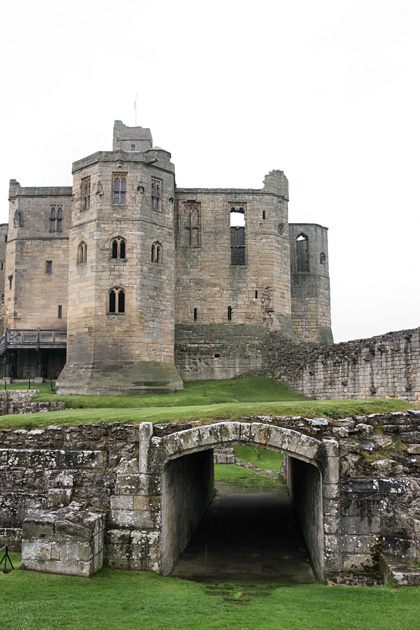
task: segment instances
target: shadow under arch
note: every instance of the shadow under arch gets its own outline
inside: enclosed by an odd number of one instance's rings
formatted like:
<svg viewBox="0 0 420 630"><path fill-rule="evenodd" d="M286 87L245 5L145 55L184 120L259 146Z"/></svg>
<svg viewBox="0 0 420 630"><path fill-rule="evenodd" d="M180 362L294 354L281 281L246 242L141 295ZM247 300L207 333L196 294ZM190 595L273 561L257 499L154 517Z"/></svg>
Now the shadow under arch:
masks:
<svg viewBox="0 0 420 630"><path fill-rule="evenodd" d="M324 508L324 496L331 493L325 486L338 483L336 477L338 457L337 444L334 440L319 440L298 431L260 422L219 422L176 432L161 438L154 443L158 448L154 455L155 469L161 476L161 572L166 575L171 572L180 554L187 544L213 497L214 489L213 466L213 449L242 444L282 452L288 457L288 467L287 481L289 488L318 579L324 579L324 521L330 517Z"/></svg>

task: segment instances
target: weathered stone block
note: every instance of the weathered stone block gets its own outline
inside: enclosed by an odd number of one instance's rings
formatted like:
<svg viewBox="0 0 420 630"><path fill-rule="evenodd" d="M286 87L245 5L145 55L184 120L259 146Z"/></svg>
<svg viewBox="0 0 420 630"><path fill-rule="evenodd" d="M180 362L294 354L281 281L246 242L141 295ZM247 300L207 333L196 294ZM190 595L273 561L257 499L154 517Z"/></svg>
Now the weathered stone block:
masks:
<svg viewBox="0 0 420 630"><path fill-rule="evenodd" d="M68 507L45 513L34 514L23 522L22 561L25 568L41 571L83 576L91 575L102 566L103 554L104 515L80 510L73 504Z"/></svg>

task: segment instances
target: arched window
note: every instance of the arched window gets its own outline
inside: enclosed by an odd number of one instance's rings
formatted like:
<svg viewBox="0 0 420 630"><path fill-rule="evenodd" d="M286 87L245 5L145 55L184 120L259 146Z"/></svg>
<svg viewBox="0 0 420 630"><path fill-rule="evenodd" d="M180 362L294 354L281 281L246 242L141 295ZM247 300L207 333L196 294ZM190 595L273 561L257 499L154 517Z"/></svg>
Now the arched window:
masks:
<svg viewBox="0 0 420 630"><path fill-rule="evenodd" d="M152 246L151 251L151 262L156 263L161 263L162 261L162 256L163 250L162 246L159 242L155 242Z"/></svg>
<svg viewBox="0 0 420 630"><path fill-rule="evenodd" d="M62 208L60 207L58 207L57 212L57 232L62 232Z"/></svg>
<svg viewBox="0 0 420 630"><path fill-rule="evenodd" d="M309 259L309 254L308 237L304 233L300 233L296 239L296 250L297 272L310 272Z"/></svg>
<svg viewBox="0 0 420 630"><path fill-rule="evenodd" d="M111 257L114 259L126 259L126 240L120 237L117 237L112 240L111 247Z"/></svg>
<svg viewBox="0 0 420 630"><path fill-rule="evenodd" d="M160 200L161 198L161 181L155 178L152 178L151 187L151 205L152 209L156 210L160 210L161 208Z"/></svg>
<svg viewBox="0 0 420 630"><path fill-rule="evenodd" d="M55 206L52 206L51 208L50 221L50 232L55 232L56 228L56 210Z"/></svg>
<svg viewBox="0 0 420 630"><path fill-rule="evenodd" d="M109 313L125 313L125 293L123 289L119 287L115 287L110 290L109 295Z"/></svg>
<svg viewBox="0 0 420 630"><path fill-rule="evenodd" d="M87 244L83 241L79 244L78 248L78 252L77 259L78 264L82 264L87 262Z"/></svg>

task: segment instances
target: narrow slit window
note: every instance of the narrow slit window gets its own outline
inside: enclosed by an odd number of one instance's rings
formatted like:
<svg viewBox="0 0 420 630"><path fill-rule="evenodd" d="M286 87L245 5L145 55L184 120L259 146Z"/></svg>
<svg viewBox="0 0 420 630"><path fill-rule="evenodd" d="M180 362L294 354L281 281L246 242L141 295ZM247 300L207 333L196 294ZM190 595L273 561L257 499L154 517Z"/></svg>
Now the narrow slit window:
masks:
<svg viewBox="0 0 420 630"><path fill-rule="evenodd" d="M50 218L50 232L55 232L56 230L56 210L55 206L53 206L51 207Z"/></svg>
<svg viewBox="0 0 420 630"><path fill-rule="evenodd" d="M232 319L232 308L230 305L228 308L228 314L227 312L228 317L228 321L231 321Z"/></svg>
<svg viewBox="0 0 420 630"><path fill-rule="evenodd" d="M52 261L46 261L45 266L45 273L50 274L52 273Z"/></svg>
<svg viewBox="0 0 420 630"><path fill-rule="evenodd" d="M62 305L58 305L58 319L62 319Z"/></svg>
<svg viewBox="0 0 420 630"><path fill-rule="evenodd" d="M57 212L57 232L62 232L62 220L63 216L62 209L61 207L58 207Z"/></svg>
<svg viewBox="0 0 420 630"><path fill-rule="evenodd" d="M82 203L81 210L84 211L88 210L90 207L90 177L83 179L81 184L82 198Z"/></svg>
<svg viewBox="0 0 420 630"><path fill-rule="evenodd" d="M193 313L193 318L195 322L197 319L198 312L197 308L194 308Z"/></svg>

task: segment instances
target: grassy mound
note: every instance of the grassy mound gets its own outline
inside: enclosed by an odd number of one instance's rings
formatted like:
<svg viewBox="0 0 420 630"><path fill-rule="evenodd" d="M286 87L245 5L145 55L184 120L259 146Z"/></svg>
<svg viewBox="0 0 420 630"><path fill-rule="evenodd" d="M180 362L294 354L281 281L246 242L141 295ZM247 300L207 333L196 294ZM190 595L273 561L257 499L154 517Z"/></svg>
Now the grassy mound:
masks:
<svg viewBox="0 0 420 630"><path fill-rule="evenodd" d="M390 411L404 411L413 407L413 403L400 400L341 400L319 401L309 400L290 391L276 381L262 377L249 377L222 381L213 381L185 383L185 390L163 395L123 396L57 396L51 392L50 384L43 384L40 388L39 401L58 400L65 401L67 408L63 411L23 415L4 416L0 418L0 427L26 428L53 424L68 425L103 422L120 422L139 423L145 421L154 422L173 422L189 420L199 420L208 421L221 419L232 420L239 419L243 416L272 415L338 418L373 413L386 413ZM14 389L22 388L21 384L13 384Z"/></svg>

